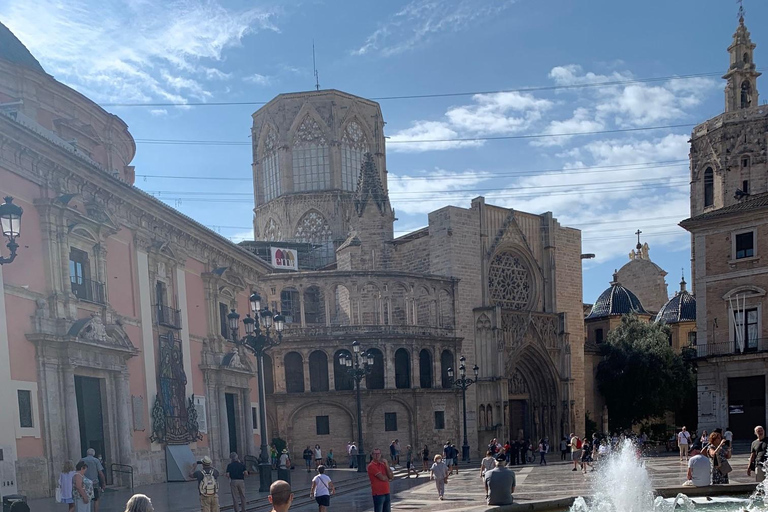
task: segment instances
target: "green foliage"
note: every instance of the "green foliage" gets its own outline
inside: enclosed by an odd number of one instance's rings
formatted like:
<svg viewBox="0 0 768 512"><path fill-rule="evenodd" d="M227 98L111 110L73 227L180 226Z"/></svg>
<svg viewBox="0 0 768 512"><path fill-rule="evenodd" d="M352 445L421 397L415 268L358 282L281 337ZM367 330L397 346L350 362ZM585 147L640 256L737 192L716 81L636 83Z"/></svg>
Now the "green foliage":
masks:
<svg viewBox="0 0 768 512"><path fill-rule="evenodd" d="M681 356L674 353L669 343L669 332L666 326L646 322L633 315L623 316L620 326L610 332L601 347L603 359L598 366L597 375L598 388L605 398L608 409L611 430L629 428L647 418L662 416L665 411L677 411L695 388L695 378L693 370Z"/></svg>

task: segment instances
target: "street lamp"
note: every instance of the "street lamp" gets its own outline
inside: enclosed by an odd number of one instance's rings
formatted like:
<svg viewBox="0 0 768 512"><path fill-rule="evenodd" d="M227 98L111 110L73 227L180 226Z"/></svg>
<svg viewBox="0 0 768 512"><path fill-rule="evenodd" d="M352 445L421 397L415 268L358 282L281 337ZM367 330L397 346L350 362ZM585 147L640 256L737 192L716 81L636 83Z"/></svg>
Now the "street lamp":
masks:
<svg viewBox="0 0 768 512"><path fill-rule="evenodd" d="M358 472L366 472L365 455L363 445L362 412L360 384L363 378L371 373L374 362L373 355L368 351L361 352L361 348L358 341L354 341L352 345L354 356L354 361L348 352L340 354L339 359L340 366L345 367L349 375L355 380L356 386L358 441L357 466Z"/></svg>
<svg viewBox="0 0 768 512"><path fill-rule="evenodd" d="M454 380L454 369L448 368L447 372L452 384L452 386L462 391L463 413L463 434L462 457L462 462L470 462L470 448L468 443L467 432L466 392L466 390L478 380L479 368L476 364L473 368L475 379L466 378L466 368L465 364L466 360L464 356L461 356L459 370L460 378Z"/></svg>
<svg viewBox="0 0 768 512"><path fill-rule="evenodd" d="M7 246L10 252L9 258L0 257L0 265L13 262L16 257L16 252L19 247L15 240L20 234L20 220L23 213L23 209L12 202L14 198L7 196L4 204L0 205L0 226L3 234L8 240Z"/></svg>
<svg viewBox="0 0 768 512"><path fill-rule="evenodd" d="M227 317L233 340L253 353L257 360L259 392L259 417L261 437L261 452L259 460L260 488L258 492L268 492L272 482L272 472L267 441L266 406L263 356L266 351L282 342L282 332L285 326L285 318L279 313L273 313L267 307L261 308L261 298L256 292L249 297L250 307L253 317L249 313L243 321L245 335L242 339L238 339L239 315L233 308ZM273 327L277 335L276 339L271 336L270 331Z"/></svg>

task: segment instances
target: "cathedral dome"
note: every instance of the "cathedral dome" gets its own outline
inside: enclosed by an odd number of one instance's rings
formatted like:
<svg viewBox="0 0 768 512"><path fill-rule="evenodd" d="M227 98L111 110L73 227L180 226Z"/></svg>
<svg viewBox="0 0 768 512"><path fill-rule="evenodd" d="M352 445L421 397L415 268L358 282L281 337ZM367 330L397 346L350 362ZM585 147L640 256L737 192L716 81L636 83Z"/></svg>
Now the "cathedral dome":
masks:
<svg viewBox="0 0 768 512"><path fill-rule="evenodd" d="M17 37L4 25L0 22L0 58L4 59L17 65L27 68L36 72L45 74L45 71L37 60Z"/></svg>
<svg viewBox="0 0 768 512"><path fill-rule="evenodd" d="M696 302L695 297L688 292L685 287L686 283L684 278L681 283L681 290L660 309L654 321L656 323L661 322L665 324L672 324L682 322L696 321Z"/></svg>
<svg viewBox="0 0 768 512"><path fill-rule="evenodd" d="M636 295L631 291L621 285L618 281L616 272L614 274L614 279L610 287L601 294L593 306L586 320L602 318L612 316L619 316L627 314L634 314L649 315Z"/></svg>

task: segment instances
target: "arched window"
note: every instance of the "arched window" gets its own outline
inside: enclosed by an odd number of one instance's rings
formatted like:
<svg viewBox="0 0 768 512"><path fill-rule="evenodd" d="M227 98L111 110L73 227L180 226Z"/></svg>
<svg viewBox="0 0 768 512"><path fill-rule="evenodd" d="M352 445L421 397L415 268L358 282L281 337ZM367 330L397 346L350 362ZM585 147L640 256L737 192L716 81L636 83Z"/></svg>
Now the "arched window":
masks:
<svg viewBox="0 0 768 512"><path fill-rule="evenodd" d="M265 353L263 356L264 382L265 386L265 394L273 394L274 392L273 362L271 357Z"/></svg>
<svg viewBox="0 0 768 512"><path fill-rule="evenodd" d="M479 410L478 419L479 427L482 431L486 426L485 408L484 404L479 406Z"/></svg>
<svg viewBox="0 0 768 512"><path fill-rule="evenodd" d="M316 286L309 286L304 292L305 321L307 325L325 325L325 304L324 295L321 289Z"/></svg>
<svg viewBox="0 0 768 512"><path fill-rule="evenodd" d="M330 189L330 156L327 142L320 126L315 119L307 114L293 137L292 150L293 192L320 190Z"/></svg>
<svg viewBox="0 0 768 512"><path fill-rule="evenodd" d="M302 356L296 352L288 352L284 358L284 366L286 382L286 389L287 393L302 393L305 389L304 384L303 361Z"/></svg>
<svg viewBox="0 0 768 512"><path fill-rule="evenodd" d="M270 218L264 228L262 235L262 240L267 241L283 241L283 235L280 227L273 218Z"/></svg>
<svg viewBox="0 0 768 512"><path fill-rule="evenodd" d="M334 354L334 378L335 390L338 391L353 390L355 385L354 379L349 374L347 367L341 365L340 360L341 356L347 356L352 357L352 354L346 348L338 351Z"/></svg>
<svg viewBox="0 0 768 512"><path fill-rule="evenodd" d="M448 375L448 369L451 368L455 370L453 371L458 371L458 369L454 367L454 358L452 352L448 350L444 350L441 354L441 382L442 388L447 389L451 388L452 384L451 380Z"/></svg>
<svg viewBox="0 0 768 512"><path fill-rule="evenodd" d="M704 207L708 207L713 205L714 201L714 174L712 168L708 167L705 171L704 176Z"/></svg>
<svg viewBox="0 0 768 512"><path fill-rule="evenodd" d="M369 151L368 142L366 137L361 127L356 120L352 120L346 127L342 139L341 151L342 153L342 190L352 191L356 190L357 181L359 176L364 154Z"/></svg>
<svg viewBox="0 0 768 512"><path fill-rule="evenodd" d="M274 131L268 127L262 148L261 162L262 166L262 177L264 200L266 202L278 197L281 193L280 172L279 168L278 145L277 137Z"/></svg>
<svg viewBox="0 0 768 512"><path fill-rule="evenodd" d="M741 90L741 108L749 108L751 105L751 86L750 81L746 80L742 83Z"/></svg>
<svg viewBox="0 0 768 512"><path fill-rule="evenodd" d="M408 352L405 348L400 348L395 353L395 384L397 389L407 389L411 387L411 378L410 374L411 372L410 357Z"/></svg>
<svg viewBox="0 0 768 512"><path fill-rule="evenodd" d="M439 326L443 328L453 328L454 324L453 305L453 301L449 292L445 290L441 290L438 295L439 307Z"/></svg>
<svg viewBox="0 0 768 512"><path fill-rule="evenodd" d="M493 419L493 408L491 404L487 404L486 409L486 417L485 421L486 425L489 429L493 428L494 424Z"/></svg>
<svg viewBox="0 0 768 512"><path fill-rule="evenodd" d="M432 388L433 384L433 373L431 353L428 350L422 349L419 354L420 387L427 389Z"/></svg>
<svg viewBox="0 0 768 512"><path fill-rule="evenodd" d="M392 315L392 325L407 325L407 321L408 317L407 312L407 291L404 286L397 284L394 287L391 293Z"/></svg>
<svg viewBox="0 0 768 512"><path fill-rule="evenodd" d="M422 287L418 292L417 305L417 320L416 325L424 327L432 327L436 325L435 303L426 288Z"/></svg>
<svg viewBox="0 0 768 512"><path fill-rule="evenodd" d="M351 315L351 306L349 290L343 285L336 285L333 292L331 315L331 325L350 325Z"/></svg>
<svg viewBox="0 0 768 512"><path fill-rule="evenodd" d="M299 292L292 288L281 290L281 312L285 319L285 324L290 324L295 323L300 324L300 305Z"/></svg>
<svg viewBox="0 0 768 512"><path fill-rule="evenodd" d="M312 246L309 252L305 257L307 261L308 265L318 268L326 265L335 261L335 252L332 231L325 217L316 210L310 210L299 220L294 237L295 241L305 243L311 244Z"/></svg>
<svg viewBox="0 0 768 512"><path fill-rule="evenodd" d="M310 387L310 391L315 392L323 392L329 390L328 361L325 352L318 350L312 352L309 357Z"/></svg>
<svg viewBox="0 0 768 512"><path fill-rule="evenodd" d="M384 372L384 366L383 355L381 351L375 348L373 349L368 349L368 351L373 357L374 364L373 364L371 373L366 376L366 385L367 389L384 389L385 385Z"/></svg>
<svg viewBox="0 0 768 512"><path fill-rule="evenodd" d="M373 284L369 283L364 286L360 292L360 325L380 325L380 290Z"/></svg>
<svg viewBox="0 0 768 512"><path fill-rule="evenodd" d="M528 308L530 304L532 287L530 272L523 259L515 253L504 251L495 254L490 263L488 273L488 284L491 303L506 308L520 310Z"/></svg>

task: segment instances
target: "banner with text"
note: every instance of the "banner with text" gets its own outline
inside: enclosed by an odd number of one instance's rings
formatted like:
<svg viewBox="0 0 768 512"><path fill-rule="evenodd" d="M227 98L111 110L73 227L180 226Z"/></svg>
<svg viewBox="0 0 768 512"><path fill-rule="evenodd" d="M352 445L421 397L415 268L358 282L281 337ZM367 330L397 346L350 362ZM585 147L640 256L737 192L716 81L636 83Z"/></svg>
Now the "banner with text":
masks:
<svg viewBox="0 0 768 512"><path fill-rule="evenodd" d="M281 269L298 270L298 256L296 250L290 249L271 247L271 262L273 267Z"/></svg>

